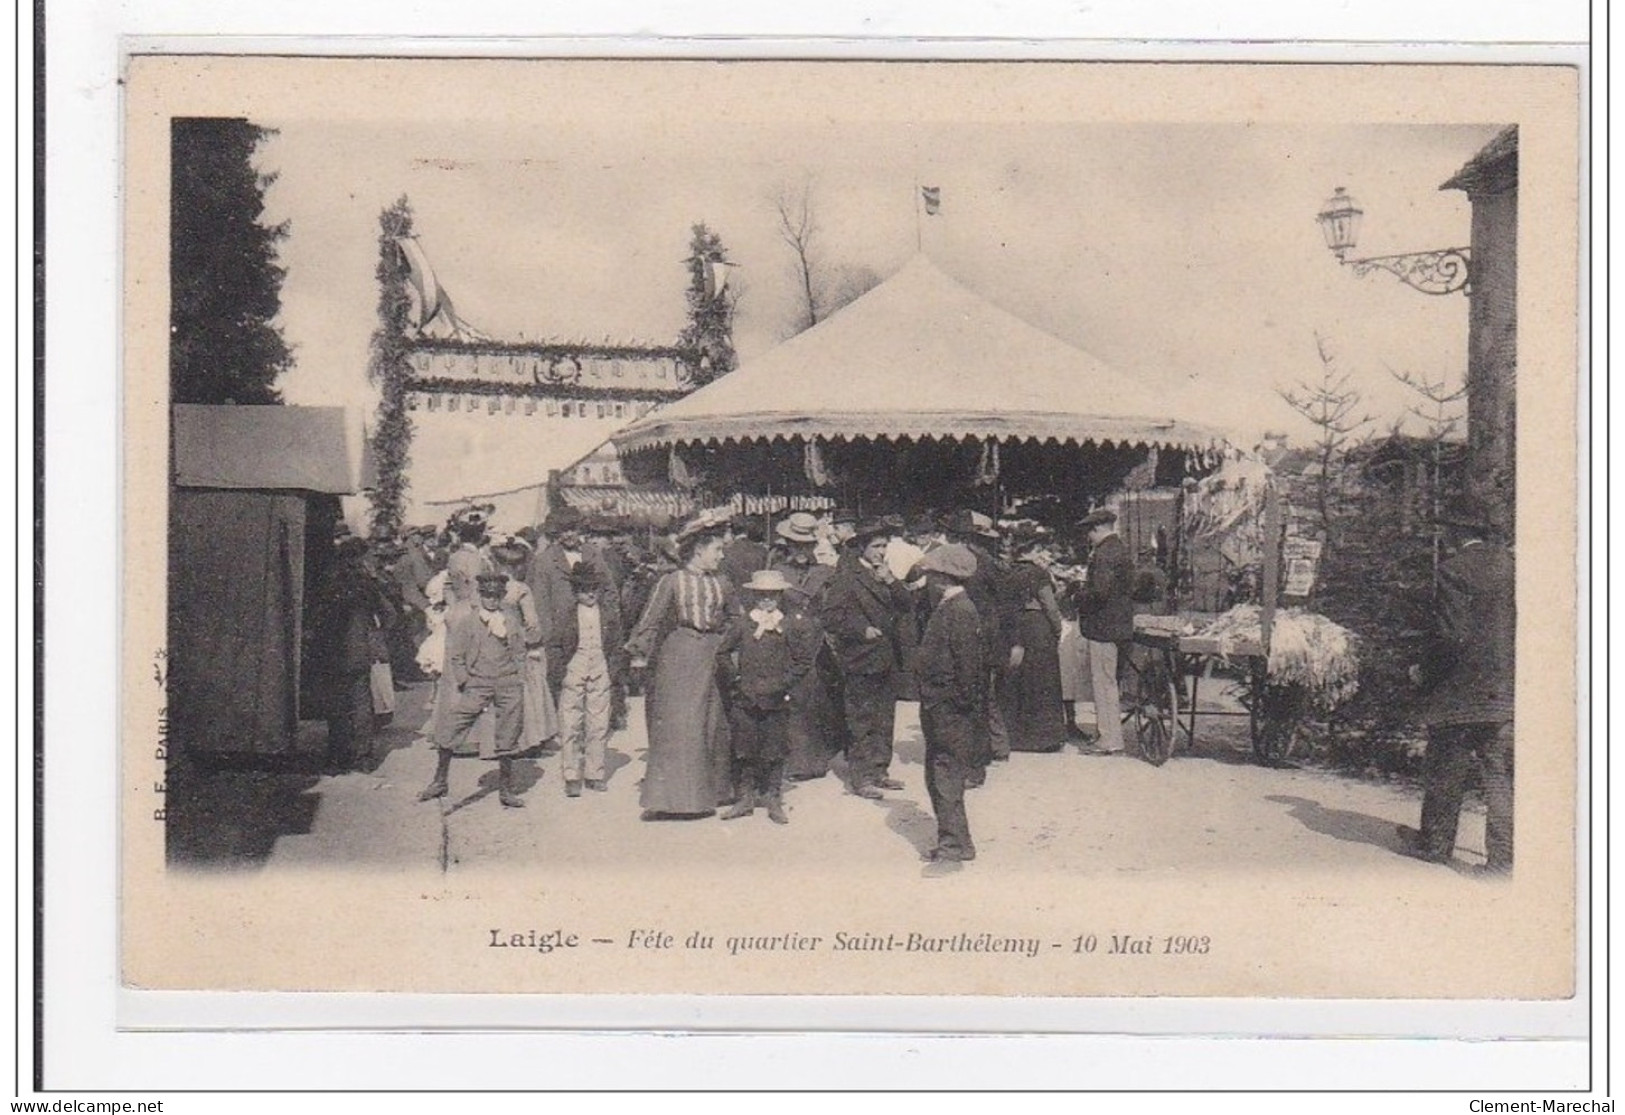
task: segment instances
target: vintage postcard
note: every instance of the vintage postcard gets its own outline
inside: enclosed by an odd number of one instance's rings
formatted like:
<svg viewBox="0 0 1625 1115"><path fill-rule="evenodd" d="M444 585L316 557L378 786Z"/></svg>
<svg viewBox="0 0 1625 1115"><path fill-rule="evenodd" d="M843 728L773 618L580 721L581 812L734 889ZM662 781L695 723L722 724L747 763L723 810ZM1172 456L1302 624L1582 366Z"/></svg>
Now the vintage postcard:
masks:
<svg viewBox="0 0 1625 1115"><path fill-rule="evenodd" d="M1580 747L1576 706L1579 75L1571 67L276 57L136 54L126 64L124 138L122 974L133 990L1563 1000L1576 994Z"/></svg>

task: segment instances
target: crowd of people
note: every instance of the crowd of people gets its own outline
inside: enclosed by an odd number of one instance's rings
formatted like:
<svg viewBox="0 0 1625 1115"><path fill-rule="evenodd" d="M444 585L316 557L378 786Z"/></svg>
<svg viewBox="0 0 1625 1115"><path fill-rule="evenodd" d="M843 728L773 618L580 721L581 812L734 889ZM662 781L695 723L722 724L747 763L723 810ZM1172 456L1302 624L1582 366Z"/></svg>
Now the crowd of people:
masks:
<svg viewBox="0 0 1625 1115"><path fill-rule="evenodd" d="M794 512L774 521L704 511L665 536L557 507L540 529L495 536L484 507L460 510L443 528L418 527L383 543L343 537L323 604L330 625L365 633L351 654L339 707L361 709L368 667L387 660L397 682L435 681L424 734L439 756L422 801L446 796L454 757L474 756L498 762L500 803L523 808L513 761L557 747L563 794L571 798L608 789L607 741L626 726L629 693L643 695L648 744L640 798L643 819L764 816L785 825L784 785L839 773L852 794L875 801L905 788L892 769L897 701L919 700L926 745L925 781L940 831L930 859L964 861L975 857L963 799L1014 751L1112 753L1124 749L1116 697L1118 646L1132 637L1131 562L1108 509L1091 513L1068 538L1026 522L1001 524L972 509L905 519ZM334 762L351 761L368 715L331 716ZM1079 724L1077 705L1088 700L1100 711L1092 725Z"/></svg>
<svg viewBox="0 0 1625 1115"><path fill-rule="evenodd" d="M963 802L1012 751L1115 754L1125 750L1118 687L1120 654L1133 638L1135 604L1147 590L1109 509L1096 509L1059 537L1029 521L1001 523L970 509L904 519L793 512L775 521L705 511L666 535L559 507L540 528L493 536L485 507L457 512L443 528L420 527L388 540L364 540L339 525L331 558L317 577L306 622L307 706L328 719L328 766L342 771L368 759L379 716L393 707L392 685L434 681L424 736L437 751L437 768L420 800L447 796L453 758L472 755L498 763L501 805L523 808L514 760L555 750L566 797L608 789L608 740L627 726L629 695L642 694L648 744L640 796L643 819L764 816L787 825L783 787L839 772L851 794L876 801L906 788L892 770L897 702L918 700L925 743L925 784L939 829L930 860L966 861L976 855ZM1415 675L1426 691L1420 716L1430 727L1423 825L1400 833L1405 852L1447 863L1472 763L1483 766L1492 871L1511 863L1511 552L1472 514L1452 524L1463 544L1441 570L1438 631ZM1095 710L1087 726L1077 716L1083 701Z"/></svg>

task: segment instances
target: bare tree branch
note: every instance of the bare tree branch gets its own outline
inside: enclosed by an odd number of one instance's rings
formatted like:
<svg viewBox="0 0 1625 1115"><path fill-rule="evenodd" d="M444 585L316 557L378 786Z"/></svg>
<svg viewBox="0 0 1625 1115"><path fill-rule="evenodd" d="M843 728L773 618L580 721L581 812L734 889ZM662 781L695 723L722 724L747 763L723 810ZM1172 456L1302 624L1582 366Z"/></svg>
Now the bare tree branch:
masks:
<svg viewBox="0 0 1625 1115"><path fill-rule="evenodd" d="M797 185L781 185L772 200L777 218L779 236L793 252L793 261L803 300L801 320L803 328L811 328L823 317L814 246L820 231L816 217L814 178L807 176Z"/></svg>

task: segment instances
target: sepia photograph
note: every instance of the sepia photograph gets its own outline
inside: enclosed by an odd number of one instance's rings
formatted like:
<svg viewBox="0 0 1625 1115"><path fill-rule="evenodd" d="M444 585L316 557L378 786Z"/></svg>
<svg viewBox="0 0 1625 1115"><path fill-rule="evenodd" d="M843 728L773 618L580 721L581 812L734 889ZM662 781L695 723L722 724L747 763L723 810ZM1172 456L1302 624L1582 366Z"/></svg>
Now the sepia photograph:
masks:
<svg viewBox="0 0 1625 1115"><path fill-rule="evenodd" d="M1565 999L1575 994L1579 747L1576 702L1579 83L1568 67L132 56L126 64L121 963L130 990Z"/></svg>

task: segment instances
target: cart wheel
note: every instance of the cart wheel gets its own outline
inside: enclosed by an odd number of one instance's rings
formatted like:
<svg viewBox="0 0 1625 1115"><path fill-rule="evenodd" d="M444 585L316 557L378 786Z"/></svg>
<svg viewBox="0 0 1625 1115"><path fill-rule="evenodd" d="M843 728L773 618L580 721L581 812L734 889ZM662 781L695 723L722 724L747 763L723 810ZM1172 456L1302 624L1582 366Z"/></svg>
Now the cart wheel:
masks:
<svg viewBox="0 0 1625 1115"><path fill-rule="evenodd" d="M1144 760L1159 767L1170 758L1173 750L1179 706L1177 691L1172 679L1165 671L1153 670L1142 679L1141 689L1134 707L1134 720L1139 750Z"/></svg>

